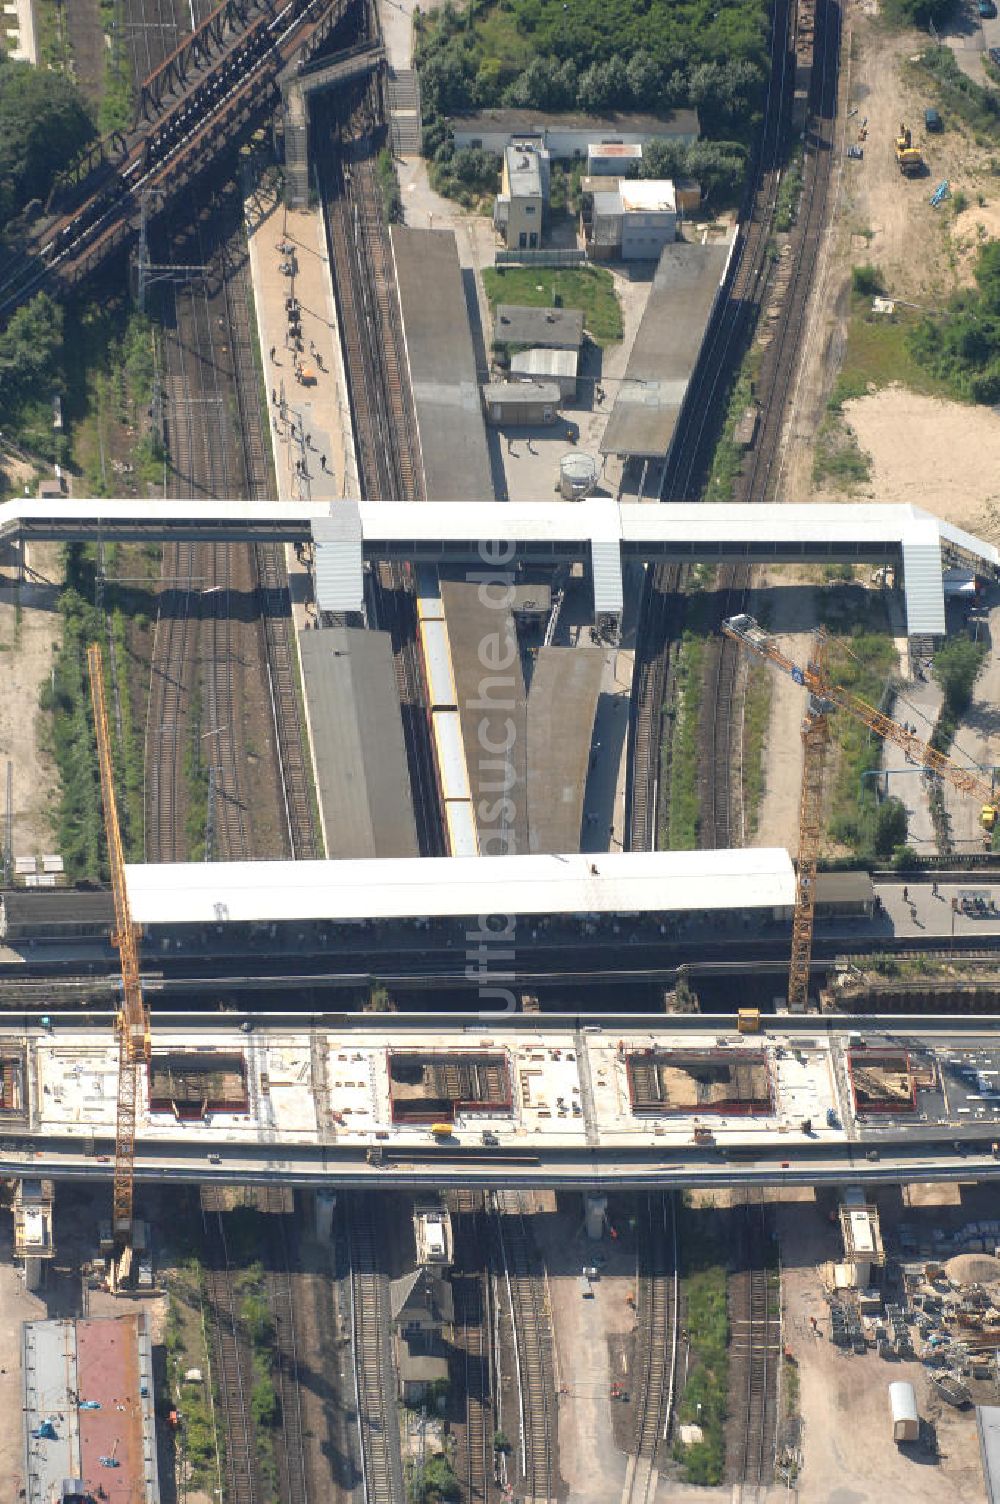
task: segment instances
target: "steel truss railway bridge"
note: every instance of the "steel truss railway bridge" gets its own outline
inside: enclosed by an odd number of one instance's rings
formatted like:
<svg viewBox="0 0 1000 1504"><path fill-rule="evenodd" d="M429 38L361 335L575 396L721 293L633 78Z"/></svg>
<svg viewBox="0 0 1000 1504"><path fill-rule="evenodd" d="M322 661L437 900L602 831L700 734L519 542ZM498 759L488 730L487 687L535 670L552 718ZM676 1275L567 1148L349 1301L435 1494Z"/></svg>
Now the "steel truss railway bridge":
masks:
<svg viewBox="0 0 1000 1504"><path fill-rule="evenodd" d="M595 616L620 615L624 598L623 571L629 563L871 563L893 566L904 585L908 637L932 638L945 633L943 566L956 562L985 577L1000 573L1000 550L920 508L907 505L782 504L754 506L675 503L643 506L596 499L575 504L424 503L339 501L332 504L307 502L58 500L16 501L0 506L0 541L204 541L312 543L316 551L317 599L320 609L337 613L363 610L365 566L381 560L463 565L481 572L585 562L592 569Z"/></svg>

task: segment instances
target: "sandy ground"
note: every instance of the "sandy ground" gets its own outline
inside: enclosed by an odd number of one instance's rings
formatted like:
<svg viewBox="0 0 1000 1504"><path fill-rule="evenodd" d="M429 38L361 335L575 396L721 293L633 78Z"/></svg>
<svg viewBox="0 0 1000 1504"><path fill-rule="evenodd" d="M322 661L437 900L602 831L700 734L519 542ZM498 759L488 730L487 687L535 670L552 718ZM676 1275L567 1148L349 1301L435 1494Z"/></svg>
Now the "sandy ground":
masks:
<svg viewBox="0 0 1000 1504"><path fill-rule="evenodd" d="M588 1240L582 1225L580 1199L565 1198L570 1207L553 1217L536 1218L536 1226L550 1272L549 1282L559 1388L559 1459L571 1504L620 1504L627 1460L615 1445L609 1396L611 1379L623 1377L611 1371L608 1338L631 1331L635 1317L625 1299L635 1288L634 1256L616 1256L614 1246L606 1237L600 1242ZM593 1286L594 1299L583 1300L578 1283L580 1271L594 1262L595 1254L607 1260Z"/></svg>
<svg viewBox="0 0 1000 1504"><path fill-rule="evenodd" d="M916 31L889 36L856 8L849 6L845 18L837 160L831 195L830 227L820 251L806 343L793 389L793 402L779 474L778 494L790 500L810 500L815 495L811 475L815 433L842 359L847 333L851 266L869 261L882 270L889 291L902 298L934 306L968 278L980 224L987 233L996 233L1000 212L995 176L990 175L988 154L949 116L944 133L927 138L923 130L923 111L932 91L906 75L905 62L928 44ZM901 120L909 124L929 166L925 177L904 181L895 165L891 143ZM944 178L966 194L971 206L955 217L952 209L931 209L930 192ZM953 440L950 422L937 433L940 454L954 453L962 442L958 433ZM863 161L846 161L846 145L858 142L863 122L867 122Z"/></svg>
<svg viewBox="0 0 1000 1504"><path fill-rule="evenodd" d="M10 570L5 570L0 595L0 652L3 656L4 694L0 699L0 809L6 806L6 761L13 762L14 798L13 850L15 857L37 856L54 851L53 817L57 800L57 776L53 761L44 754L39 738L41 713L38 708L40 687L50 675L60 634L60 619L57 609L59 588L58 549L55 545L29 545L25 561L30 571L23 586L12 587Z"/></svg>
<svg viewBox="0 0 1000 1504"><path fill-rule="evenodd" d="M783 1270L784 1338L798 1361L804 1466L798 1485L798 1504L882 1504L888 1500L920 1504L976 1504L983 1498L974 1410L959 1412L943 1406L929 1395L925 1373L920 1363L886 1363L873 1353L846 1356L830 1343L828 1313L817 1266L840 1253L840 1231L826 1219L827 1207L811 1203L811 1193L805 1192L777 1208ZM913 1381L921 1416L934 1423L942 1456L937 1464L897 1448L891 1441L887 1386L892 1379ZM929 1223L943 1215L936 1188L925 1187L905 1210L909 1218L921 1204ZM946 1188L943 1199L953 1203L955 1194ZM819 1336L810 1330L811 1317L817 1320Z"/></svg>
<svg viewBox="0 0 1000 1504"><path fill-rule="evenodd" d="M1000 414L988 408L961 404L915 394L897 386L845 404L845 411L862 447L872 458L872 489L874 501L912 503L995 543L1000 536Z"/></svg>

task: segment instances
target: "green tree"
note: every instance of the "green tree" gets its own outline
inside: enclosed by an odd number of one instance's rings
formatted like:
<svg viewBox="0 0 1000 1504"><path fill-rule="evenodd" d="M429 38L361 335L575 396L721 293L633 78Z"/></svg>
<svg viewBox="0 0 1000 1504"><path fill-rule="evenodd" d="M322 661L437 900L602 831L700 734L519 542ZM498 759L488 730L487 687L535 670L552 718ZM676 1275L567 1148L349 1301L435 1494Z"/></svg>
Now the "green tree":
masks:
<svg viewBox="0 0 1000 1504"><path fill-rule="evenodd" d="M27 62L10 60L0 51L0 229L32 199L45 200L56 174L77 156L94 134L94 126L78 87L65 75L37 68Z"/></svg>
<svg viewBox="0 0 1000 1504"><path fill-rule="evenodd" d="M16 311L0 337L0 427L14 419L19 410L34 399L48 399L59 376L62 349L63 317L61 308L46 293L39 293L29 302Z"/></svg>
<svg viewBox="0 0 1000 1504"><path fill-rule="evenodd" d="M884 800L878 807L876 818L874 843L876 852L880 857L889 857L899 847L905 843L907 832L907 811L901 800L894 797Z"/></svg>
<svg viewBox="0 0 1000 1504"><path fill-rule="evenodd" d="M960 717L970 704L973 686L983 661L984 648L964 635L948 640L935 654L932 671L944 694L946 709L954 720Z"/></svg>

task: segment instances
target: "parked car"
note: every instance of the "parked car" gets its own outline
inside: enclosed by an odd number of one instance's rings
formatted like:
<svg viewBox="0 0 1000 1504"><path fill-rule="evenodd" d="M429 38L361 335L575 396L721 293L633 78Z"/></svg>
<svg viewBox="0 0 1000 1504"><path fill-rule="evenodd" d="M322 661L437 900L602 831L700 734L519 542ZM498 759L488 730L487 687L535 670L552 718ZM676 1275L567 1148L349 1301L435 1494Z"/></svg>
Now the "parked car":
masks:
<svg viewBox="0 0 1000 1504"><path fill-rule="evenodd" d="M997 7L994 0L978 0L978 14L981 19L994 19L997 15Z"/></svg>
<svg viewBox="0 0 1000 1504"><path fill-rule="evenodd" d="M925 110L925 128L928 133L940 133L943 129L943 124L939 112L934 107L930 107ZM982 0L982 3L987 3L987 0ZM992 4L992 0L988 1Z"/></svg>
<svg viewBox="0 0 1000 1504"><path fill-rule="evenodd" d="M990 61L996 67L1000 68L1000 47L990 47L987 54Z"/></svg>

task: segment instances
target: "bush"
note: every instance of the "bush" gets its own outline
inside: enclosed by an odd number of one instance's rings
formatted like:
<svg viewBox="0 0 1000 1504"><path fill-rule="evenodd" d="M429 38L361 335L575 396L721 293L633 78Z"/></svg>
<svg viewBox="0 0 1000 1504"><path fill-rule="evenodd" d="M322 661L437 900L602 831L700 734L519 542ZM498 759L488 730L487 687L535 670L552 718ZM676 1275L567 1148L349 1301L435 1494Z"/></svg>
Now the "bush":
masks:
<svg viewBox="0 0 1000 1504"><path fill-rule="evenodd" d="M884 0L883 13L890 22L899 26L911 26L927 29L931 24L938 26L946 21L954 9L954 0Z"/></svg>
<svg viewBox="0 0 1000 1504"><path fill-rule="evenodd" d="M941 317L928 316L919 322L910 336L910 348L915 358L950 386L957 396L980 403L992 404L1000 400L1000 241L990 241L979 247L974 270L976 288L963 290L952 297Z"/></svg>
<svg viewBox="0 0 1000 1504"><path fill-rule="evenodd" d="M932 671L934 677L943 691L946 709L953 720L958 720L970 704L974 683L982 665L986 652L984 644L974 642L965 635L947 641L934 656Z"/></svg>
<svg viewBox="0 0 1000 1504"><path fill-rule="evenodd" d="M879 807L876 816L874 841L876 854L882 857L889 857L899 847L905 843L907 832L907 811L901 800L894 797L885 800Z"/></svg>
<svg viewBox="0 0 1000 1504"><path fill-rule="evenodd" d="M852 268L852 291L859 296L872 297L885 294L885 284L882 272L869 262Z"/></svg>

